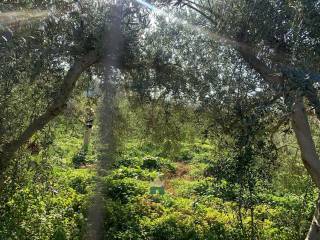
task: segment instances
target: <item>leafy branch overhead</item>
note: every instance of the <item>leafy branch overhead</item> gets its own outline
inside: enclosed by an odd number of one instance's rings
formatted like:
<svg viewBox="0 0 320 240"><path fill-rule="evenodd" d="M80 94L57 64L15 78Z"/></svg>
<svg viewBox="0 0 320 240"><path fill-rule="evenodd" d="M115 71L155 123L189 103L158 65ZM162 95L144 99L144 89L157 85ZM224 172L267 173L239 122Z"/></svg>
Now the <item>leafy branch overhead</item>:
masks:
<svg viewBox="0 0 320 240"><path fill-rule="evenodd" d="M95 0L35 0L5 1L0 2L0 220L0 239L245 239L319 239L319 213L320 161L318 153L320 109L319 89L320 75L320 3L315 0L290 1L258 0L219 1L205 0L150 1L138 0L109 1ZM160 195L153 189L162 189Z"/></svg>

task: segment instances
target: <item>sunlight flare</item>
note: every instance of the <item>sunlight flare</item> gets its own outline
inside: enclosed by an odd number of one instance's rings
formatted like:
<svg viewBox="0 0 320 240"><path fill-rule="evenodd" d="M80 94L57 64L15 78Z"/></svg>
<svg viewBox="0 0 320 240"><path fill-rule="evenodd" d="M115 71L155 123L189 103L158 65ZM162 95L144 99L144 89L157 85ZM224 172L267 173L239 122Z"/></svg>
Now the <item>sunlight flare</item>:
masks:
<svg viewBox="0 0 320 240"><path fill-rule="evenodd" d="M47 17L49 15L49 11L45 10L42 11L36 10L32 11L13 11L0 13L0 26L6 26L4 27L14 26L18 25L20 23L24 23L29 21L42 19Z"/></svg>
<svg viewBox="0 0 320 240"><path fill-rule="evenodd" d="M207 30L199 26L190 23L186 20L176 16L161 9L160 9L153 5L143 0L134 0L149 9L153 11L157 16L160 16L165 17L166 21L172 21L176 23L184 26L200 34L204 34L208 36L213 39L225 44L234 45L232 46L239 45L239 43L223 36Z"/></svg>

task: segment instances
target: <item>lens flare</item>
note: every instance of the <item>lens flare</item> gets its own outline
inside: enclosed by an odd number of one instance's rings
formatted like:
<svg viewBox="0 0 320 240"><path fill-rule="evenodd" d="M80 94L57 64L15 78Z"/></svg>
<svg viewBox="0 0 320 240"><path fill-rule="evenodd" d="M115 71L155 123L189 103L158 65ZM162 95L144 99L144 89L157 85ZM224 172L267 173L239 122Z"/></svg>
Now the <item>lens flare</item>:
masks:
<svg viewBox="0 0 320 240"><path fill-rule="evenodd" d="M160 10L156 8L156 7L149 3L143 0L136 0L137 2L143 5L153 11L158 11Z"/></svg>
<svg viewBox="0 0 320 240"><path fill-rule="evenodd" d="M159 16L165 17L167 19L181 25L194 31L200 34L204 34L210 37L215 40L219 41L221 43L235 46L240 44L239 43L230 39L215 33L211 31L209 31L199 26L190 23L186 20L176 16L171 13L165 12L164 10L160 9L153 5L143 0L134 0L149 9L154 13Z"/></svg>
<svg viewBox="0 0 320 240"><path fill-rule="evenodd" d="M0 26L7 27L17 26L17 25L25 23L30 21L37 20L45 18L49 15L49 12L44 10L44 11L35 10L33 11L20 11L0 12Z"/></svg>

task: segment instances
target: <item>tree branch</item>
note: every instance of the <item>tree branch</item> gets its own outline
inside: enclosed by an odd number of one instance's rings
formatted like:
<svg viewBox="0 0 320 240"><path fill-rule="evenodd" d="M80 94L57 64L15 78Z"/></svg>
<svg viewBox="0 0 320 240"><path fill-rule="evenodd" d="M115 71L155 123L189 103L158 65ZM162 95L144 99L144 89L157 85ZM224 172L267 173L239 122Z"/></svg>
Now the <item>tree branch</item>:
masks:
<svg viewBox="0 0 320 240"><path fill-rule="evenodd" d="M98 61L98 56L96 52L92 51L85 55L80 59L75 61L73 65L69 70L66 75L61 86L60 90L57 92L56 97L52 103L43 114L34 119L24 131L15 139L3 145L0 154L0 177L7 168L11 160L19 149L21 147L38 131L44 128L46 124L59 115L65 106L74 88L77 81L84 70L85 70Z"/></svg>

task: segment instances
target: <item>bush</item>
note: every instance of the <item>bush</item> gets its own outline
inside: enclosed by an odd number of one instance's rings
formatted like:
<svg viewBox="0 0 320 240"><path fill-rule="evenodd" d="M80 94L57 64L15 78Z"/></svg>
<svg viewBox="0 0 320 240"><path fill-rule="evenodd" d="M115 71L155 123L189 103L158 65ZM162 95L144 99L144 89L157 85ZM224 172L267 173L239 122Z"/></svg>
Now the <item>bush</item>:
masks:
<svg viewBox="0 0 320 240"><path fill-rule="evenodd" d="M141 168L145 169L161 171L159 170L166 170L172 172L176 171L175 170L175 167L173 163L169 160L165 158L164 158L148 156L143 158L143 163L141 167Z"/></svg>
<svg viewBox="0 0 320 240"><path fill-rule="evenodd" d="M74 189L77 193L82 194L86 194L88 193L87 188L92 183L92 179L88 177L80 176L76 176L70 180L69 186Z"/></svg>
<svg viewBox="0 0 320 240"><path fill-rule="evenodd" d="M161 169L161 165L160 158L156 157L146 156L148 157L143 158L143 162L142 167L144 169L155 170L159 170Z"/></svg>
<svg viewBox="0 0 320 240"><path fill-rule="evenodd" d="M87 151L83 150L81 150L72 158L72 162L75 167L80 167L81 165L85 165L86 161L86 159Z"/></svg>
<svg viewBox="0 0 320 240"><path fill-rule="evenodd" d="M137 179L147 181L152 181L157 175L157 173L155 172L151 172L147 170L142 169L139 167L135 168L123 167L123 166L119 168L114 170L111 174L110 176L114 179L134 178Z"/></svg>
<svg viewBox="0 0 320 240"><path fill-rule="evenodd" d="M124 157L116 161L114 165L116 169L117 168L118 168L122 166L129 167L139 167L141 166L143 162L141 158L135 157L131 157L125 156L127 157Z"/></svg>
<svg viewBox="0 0 320 240"><path fill-rule="evenodd" d="M112 199L116 201L120 201L122 203L127 203L131 201L137 196L141 195L147 192L148 188L148 184L142 181L135 179L130 178L120 179L112 179L108 176L105 180L104 194Z"/></svg>
<svg viewBox="0 0 320 240"><path fill-rule="evenodd" d="M238 239L232 237L228 229L226 229L227 222L221 222L221 216L225 214L221 213L217 213L217 215L213 215L202 216L201 214L197 214L196 212L188 214L184 213L185 210L179 208L179 210L163 216L159 218L149 222L149 233L150 239L157 240L205 240L209 239L214 240ZM148 229L148 226L145 227Z"/></svg>
<svg viewBox="0 0 320 240"><path fill-rule="evenodd" d="M119 204L118 202L110 201L106 201L105 209L106 215L105 214L104 224L106 232L105 234L106 238L104 239L113 240L119 240L146 239L142 237L144 233L140 227L139 221L140 221L143 214L140 210L139 206L136 205L136 203L124 204Z"/></svg>
<svg viewBox="0 0 320 240"><path fill-rule="evenodd" d="M64 228L62 226L58 226L55 230L53 236L52 235L52 240L67 240L67 238Z"/></svg>
<svg viewBox="0 0 320 240"><path fill-rule="evenodd" d="M179 161L185 162L189 162L192 161L193 157L194 157L192 151L189 149L183 149L183 151L182 149L176 158Z"/></svg>
<svg viewBox="0 0 320 240"><path fill-rule="evenodd" d="M168 215L163 216L163 217L158 219L154 222L153 227L150 234L152 239L157 240L186 240L195 239L193 240L199 239L197 236L196 226L194 224L194 220L192 216L184 215L178 212L175 212Z"/></svg>

